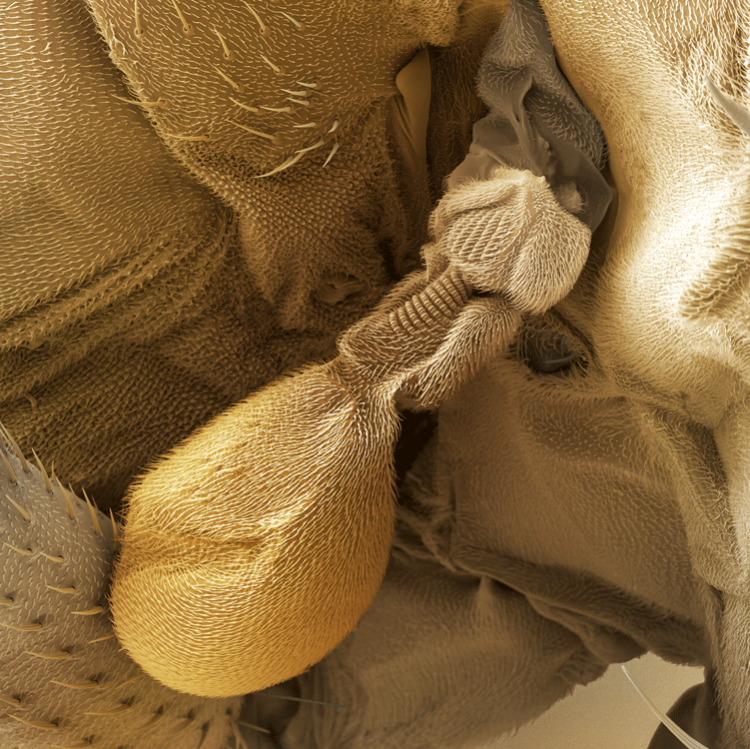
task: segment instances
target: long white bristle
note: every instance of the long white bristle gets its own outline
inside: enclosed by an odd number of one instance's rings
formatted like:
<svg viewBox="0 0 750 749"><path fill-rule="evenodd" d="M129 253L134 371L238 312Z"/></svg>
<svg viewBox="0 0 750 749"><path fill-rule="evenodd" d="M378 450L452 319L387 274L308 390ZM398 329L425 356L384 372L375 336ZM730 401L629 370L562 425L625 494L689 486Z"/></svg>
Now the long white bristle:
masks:
<svg viewBox="0 0 750 749"><path fill-rule="evenodd" d="M644 700L666 728L689 749L709 749L705 745L693 738L658 708L645 694L628 671L624 665L621 665L622 670L635 689Z"/></svg>

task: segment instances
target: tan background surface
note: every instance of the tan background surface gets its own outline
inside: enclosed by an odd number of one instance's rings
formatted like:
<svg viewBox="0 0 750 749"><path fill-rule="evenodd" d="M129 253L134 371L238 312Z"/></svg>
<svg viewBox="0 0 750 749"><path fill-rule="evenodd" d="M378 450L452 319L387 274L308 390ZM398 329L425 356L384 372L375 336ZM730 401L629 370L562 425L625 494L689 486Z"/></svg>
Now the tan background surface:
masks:
<svg viewBox="0 0 750 749"><path fill-rule="evenodd" d="M572 695L559 703L533 723L521 729L515 736L502 739L484 749L646 749L659 721L624 675L619 665L612 665L603 678L585 687L577 687ZM651 700L665 713L686 689L703 680L703 669L675 666L667 663L650 654L626 664L628 670Z"/></svg>

